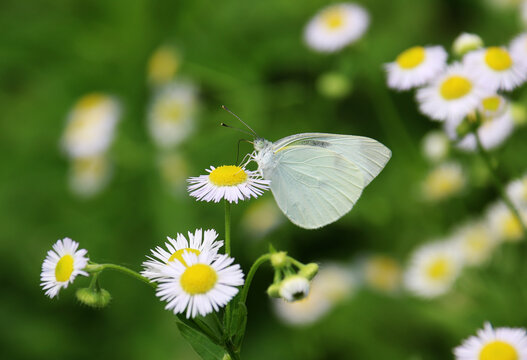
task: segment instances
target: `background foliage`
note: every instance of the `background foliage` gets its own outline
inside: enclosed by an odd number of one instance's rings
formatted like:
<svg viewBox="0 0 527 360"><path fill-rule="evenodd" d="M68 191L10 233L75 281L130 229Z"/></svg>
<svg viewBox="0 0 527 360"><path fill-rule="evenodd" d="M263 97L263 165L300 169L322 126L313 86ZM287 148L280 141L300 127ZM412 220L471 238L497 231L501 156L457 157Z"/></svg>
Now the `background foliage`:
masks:
<svg viewBox="0 0 527 360"><path fill-rule="evenodd" d="M78 305L73 290L88 283L82 278L51 302L38 286L41 263L52 243L67 235L80 243L95 261L122 263L138 269L148 250L169 235L201 227L223 230L222 205L199 204L187 196L173 197L162 182L156 165L157 152L146 131L145 118L150 94L145 79L146 60L161 43L173 42L183 51L184 61L181 73L199 84L201 101L198 132L182 146L193 175L200 175L207 166L234 162L239 133L218 127L218 122L236 122L218 106L225 103L264 137L273 140L292 134L310 131L363 135L377 139L392 149L394 156L379 178L368 187L355 209L340 221L319 231L305 231L287 222L262 241L253 241L235 227L248 204L234 206L233 253L246 271L254 259L267 248L268 241L304 262L328 259L347 261L362 253L374 251L389 254L403 261L416 245L449 232L455 223L479 214L497 194L485 181L474 182L462 196L434 206L420 201L418 185L428 168L418 149L422 134L437 126L418 113L412 94L389 92L385 86L382 66L404 49L417 44L441 44L447 48L462 30L480 34L488 44L506 44L521 28L515 8L498 10L476 0L437 0L363 1L373 20L364 40L336 55L319 55L306 48L301 40L303 25L325 2L319 0L293 1L90 1L3 1L0 5L0 112L0 159L2 166L0 181L0 358L9 359L111 358L116 359L193 359L197 357L180 337L174 319L148 287L115 273L103 274L103 285L115 297L109 308L99 311ZM302 329L290 329L273 317L265 290L273 275L268 267L258 274L248 302L249 324L242 356L248 359L322 359L329 358L452 359L451 349L487 320L506 326L526 326L524 283L518 251L507 247L501 257L485 268L465 275L452 293L436 301L423 301L404 296L387 297L363 290L316 325ZM125 111L111 155L115 163L115 175L109 187L97 198L80 201L67 191L67 162L57 146L68 110L78 97L93 90L118 94ZM527 170L525 129L520 129L497 153L504 178L518 176ZM353 81L353 93L341 100L326 99L314 86L319 75L328 71L341 71ZM467 164L474 164L474 157L459 157ZM251 150L247 143L241 147L245 153ZM521 90L512 95L521 100Z"/></svg>

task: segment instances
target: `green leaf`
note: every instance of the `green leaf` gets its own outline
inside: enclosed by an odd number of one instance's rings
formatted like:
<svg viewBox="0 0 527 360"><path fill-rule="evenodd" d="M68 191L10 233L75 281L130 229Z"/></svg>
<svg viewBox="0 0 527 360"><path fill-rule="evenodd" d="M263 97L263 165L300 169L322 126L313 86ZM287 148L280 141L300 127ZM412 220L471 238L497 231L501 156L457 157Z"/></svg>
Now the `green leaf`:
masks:
<svg viewBox="0 0 527 360"><path fill-rule="evenodd" d="M233 314L230 329L228 329L229 333L229 337L233 340L232 341L236 348L239 348L243 340L244 335L247 322L247 309L246 305L242 302L238 302L233 312Z"/></svg>
<svg viewBox="0 0 527 360"><path fill-rule="evenodd" d="M191 327L181 322L176 322L182 336L189 342L198 355L204 360L222 360L226 351L221 347L210 340L207 336Z"/></svg>

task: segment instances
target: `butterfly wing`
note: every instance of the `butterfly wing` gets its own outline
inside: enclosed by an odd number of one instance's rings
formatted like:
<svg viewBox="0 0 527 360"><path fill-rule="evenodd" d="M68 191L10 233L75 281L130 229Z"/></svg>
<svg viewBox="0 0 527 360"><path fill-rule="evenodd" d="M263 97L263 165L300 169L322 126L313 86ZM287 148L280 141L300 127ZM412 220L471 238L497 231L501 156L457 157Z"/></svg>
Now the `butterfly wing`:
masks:
<svg viewBox="0 0 527 360"><path fill-rule="evenodd" d="M270 173L271 189L278 205L285 215L295 224L303 228L310 229L319 228L335 221L351 210L359 197L364 187L364 178L361 170L354 164L341 155L322 146L298 145L286 147L275 153L275 166Z"/></svg>
<svg viewBox="0 0 527 360"><path fill-rule="evenodd" d="M304 133L290 136L282 139L273 144L273 150L278 153L292 146L302 145L307 146L323 147L339 154L359 168L363 175L365 188L380 172L391 157L391 151L385 146L379 142L370 138L359 136L318 133Z"/></svg>

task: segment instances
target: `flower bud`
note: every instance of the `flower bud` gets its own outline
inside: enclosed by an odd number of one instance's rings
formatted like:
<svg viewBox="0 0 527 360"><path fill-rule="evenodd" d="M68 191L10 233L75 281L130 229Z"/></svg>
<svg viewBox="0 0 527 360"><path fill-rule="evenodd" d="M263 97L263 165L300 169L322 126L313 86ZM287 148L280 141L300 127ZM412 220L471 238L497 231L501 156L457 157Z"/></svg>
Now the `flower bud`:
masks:
<svg viewBox="0 0 527 360"><path fill-rule="evenodd" d="M269 286L267 290L267 293L269 297L278 298L280 297L280 292L279 294L280 288L281 283L274 283Z"/></svg>
<svg viewBox="0 0 527 360"><path fill-rule="evenodd" d="M304 277L309 280L312 280L318 272L319 267L318 264L314 263L310 263L306 265L299 271L298 275Z"/></svg>
<svg viewBox="0 0 527 360"><path fill-rule="evenodd" d="M453 50L454 54L461 57L462 56L469 52L483 47L483 41L478 35L474 34L466 33L461 33L455 40L453 44Z"/></svg>
<svg viewBox="0 0 527 360"><path fill-rule="evenodd" d="M102 288L98 290L91 288L81 288L77 290L76 295L77 299L82 303L88 306L96 308L102 308L108 305L111 300L111 296L109 292Z"/></svg>
<svg viewBox="0 0 527 360"><path fill-rule="evenodd" d="M290 262L287 257L287 253L283 251L279 251L281 252L276 252L271 255L270 261L273 268L277 269L282 268L287 266L291 263Z"/></svg>

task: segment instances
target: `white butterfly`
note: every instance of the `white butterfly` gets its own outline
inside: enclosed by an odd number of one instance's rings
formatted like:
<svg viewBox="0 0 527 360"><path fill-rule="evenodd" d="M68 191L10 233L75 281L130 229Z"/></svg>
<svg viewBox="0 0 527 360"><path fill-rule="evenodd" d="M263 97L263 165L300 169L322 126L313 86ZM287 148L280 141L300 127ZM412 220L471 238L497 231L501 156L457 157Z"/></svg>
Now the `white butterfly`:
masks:
<svg viewBox="0 0 527 360"><path fill-rule="evenodd" d="M351 210L365 188L380 172L391 157L391 152L386 146L370 138L358 136L317 133L302 133L283 138L274 143L261 138L254 140L255 151L250 157L257 162L259 171L263 178L271 181L271 190L280 209L294 224L307 229L315 229L334 222Z"/></svg>

